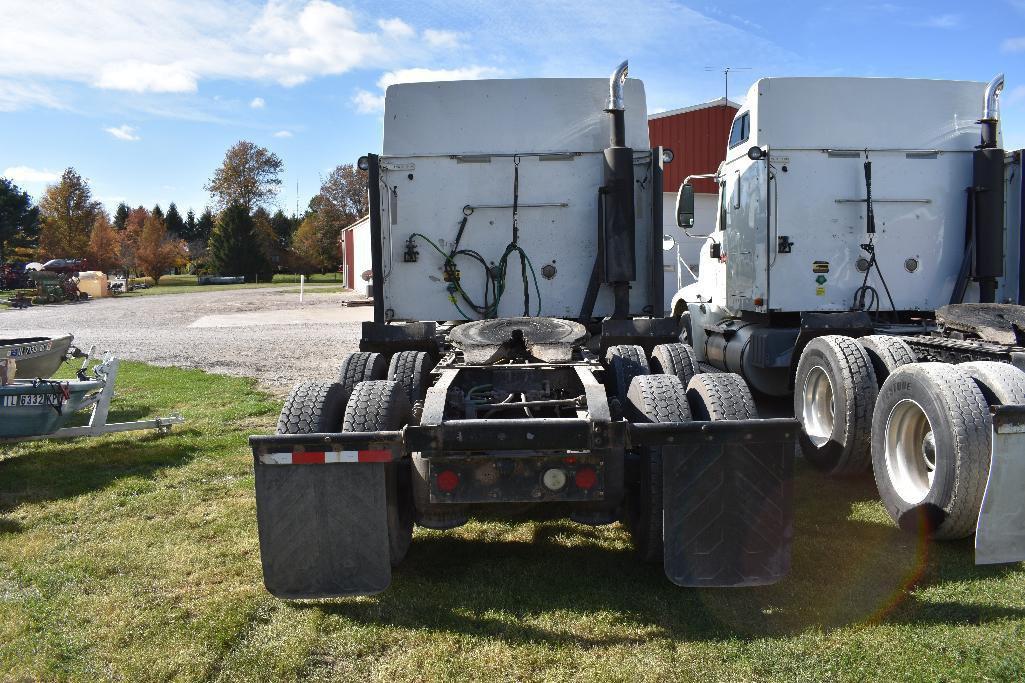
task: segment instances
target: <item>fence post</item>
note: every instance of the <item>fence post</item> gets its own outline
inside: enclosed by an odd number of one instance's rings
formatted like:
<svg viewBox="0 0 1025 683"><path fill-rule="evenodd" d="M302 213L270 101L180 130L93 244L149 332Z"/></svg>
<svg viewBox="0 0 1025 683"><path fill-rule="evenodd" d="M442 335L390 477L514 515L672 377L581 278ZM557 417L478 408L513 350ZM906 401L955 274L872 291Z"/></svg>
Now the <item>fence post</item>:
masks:
<svg viewBox="0 0 1025 683"><path fill-rule="evenodd" d="M301 273L300 278L299 303L302 304L303 302L304 287L305 279L305 275Z"/></svg>

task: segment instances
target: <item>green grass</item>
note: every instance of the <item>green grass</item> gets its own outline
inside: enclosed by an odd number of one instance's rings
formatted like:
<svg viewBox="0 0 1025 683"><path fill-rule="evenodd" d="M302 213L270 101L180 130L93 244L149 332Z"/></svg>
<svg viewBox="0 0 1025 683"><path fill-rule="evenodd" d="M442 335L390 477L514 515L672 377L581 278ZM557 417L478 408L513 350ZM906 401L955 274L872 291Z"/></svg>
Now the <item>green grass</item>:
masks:
<svg viewBox="0 0 1025 683"><path fill-rule="evenodd" d="M482 518L449 532L417 530L412 549L385 593L372 597L301 603L276 601L261 586L251 461L244 436L272 429L279 404L254 389L251 381L128 363L119 379L118 420L182 412L188 423L167 437L140 434L6 448L0 456L0 680L527 680L995 680L1021 680L1025 673L1025 567L975 567L970 541L929 546L896 530L875 498L872 481L829 481L798 465L796 530L792 573L777 586L735 590L685 590L670 585L659 568L638 564L621 526L590 528L559 519L534 520L516 515Z"/></svg>
<svg viewBox="0 0 1025 683"><path fill-rule="evenodd" d="M165 294L180 294L226 290L259 289L294 284L299 285L299 275L276 274L271 282L249 283L233 285L198 285L196 275L166 275L161 277L157 286L133 291L120 295L129 297ZM310 291L318 293L327 293L345 291L341 283L341 275L337 273L315 274L306 279L306 285ZM293 289L298 293L298 286ZM293 288L284 290L290 292Z"/></svg>

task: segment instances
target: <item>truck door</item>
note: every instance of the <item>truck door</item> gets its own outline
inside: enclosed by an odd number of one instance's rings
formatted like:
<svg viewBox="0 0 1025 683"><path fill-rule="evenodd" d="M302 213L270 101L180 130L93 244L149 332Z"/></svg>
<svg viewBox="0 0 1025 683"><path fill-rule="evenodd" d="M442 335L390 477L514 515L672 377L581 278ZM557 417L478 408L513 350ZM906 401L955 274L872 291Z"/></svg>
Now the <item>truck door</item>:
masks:
<svg viewBox="0 0 1025 683"><path fill-rule="evenodd" d="M743 156L725 166L723 193L725 224L723 256L727 265L727 308L735 312L746 310L765 310L768 305L767 296L766 244L767 234L767 174L765 161L751 161ZM755 299L761 299L760 305L755 305Z"/></svg>

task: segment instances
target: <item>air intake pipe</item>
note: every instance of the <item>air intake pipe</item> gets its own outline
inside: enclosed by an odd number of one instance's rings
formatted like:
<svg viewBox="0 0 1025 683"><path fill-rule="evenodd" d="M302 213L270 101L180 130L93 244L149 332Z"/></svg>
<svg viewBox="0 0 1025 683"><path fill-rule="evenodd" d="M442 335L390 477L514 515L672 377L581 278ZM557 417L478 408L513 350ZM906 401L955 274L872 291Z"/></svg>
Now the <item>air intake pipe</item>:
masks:
<svg viewBox="0 0 1025 683"><path fill-rule="evenodd" d="M971 190L974 200L968 204L973 211L975 254L972 276L980 283L980 302L991 303L995 301L998 278L1004 276L1004 150L997 146L999 120L997 111L998 97L1004 86L1004 75L1000 74L991 80L985 89L981 127L981 143L973 154L973 186Z"/></svg>
<svg viewBox="0 0 1025 683"><path fill-rule="evenodd" d="M604 149L604 184L601 189L600 243L602 248L601 266L601 281L613 287L615 305L612 318L625 320L629 315L629 283L636 279L633 150L626 146L624 85L628 72L628 62L624 61L618 66L609 79L609 101L605 111L611 115L611 147Z"/></svg>

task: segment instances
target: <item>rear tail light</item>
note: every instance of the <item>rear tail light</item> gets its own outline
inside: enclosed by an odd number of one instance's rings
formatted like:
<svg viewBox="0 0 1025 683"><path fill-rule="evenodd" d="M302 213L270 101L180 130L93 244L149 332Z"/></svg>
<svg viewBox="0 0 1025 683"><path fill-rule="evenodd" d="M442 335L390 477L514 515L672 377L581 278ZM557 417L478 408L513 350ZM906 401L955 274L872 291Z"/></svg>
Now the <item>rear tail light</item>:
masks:
<svg viewBox="0 0 1025 683"><path fill-rule="evenodd" d="M594 487L597 482L597 476L594 468L587 466L578 469L575 474L575 483L578 488L588 490Z"/></svg>
<svg viewBox="0 0 1025 683"><path fill-rule="evenodd" d="M444 470L438 474L436 478L437 486L440 491L448 493L454 491L457 487L459 483L459 478L458 474L450 470Z"/></svg>

